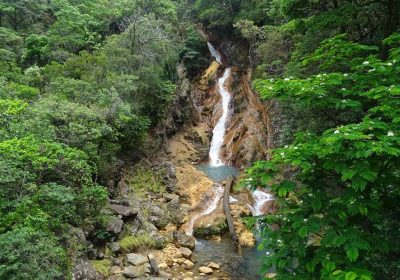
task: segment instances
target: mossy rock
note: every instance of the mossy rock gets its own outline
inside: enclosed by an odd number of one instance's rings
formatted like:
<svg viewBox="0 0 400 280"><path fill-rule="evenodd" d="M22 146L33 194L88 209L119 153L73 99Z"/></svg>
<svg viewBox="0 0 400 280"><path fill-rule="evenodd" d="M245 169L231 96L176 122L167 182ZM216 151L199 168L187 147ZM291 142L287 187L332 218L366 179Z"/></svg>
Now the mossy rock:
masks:
<svg viewBox="0 0 400 280"><path fill-rule="evenodd" d="M228 231L228 227L226 221L214 225L206 226L201 226L194 228L194 236L201 237L216 235L220 235L227 232Z"/></svg>

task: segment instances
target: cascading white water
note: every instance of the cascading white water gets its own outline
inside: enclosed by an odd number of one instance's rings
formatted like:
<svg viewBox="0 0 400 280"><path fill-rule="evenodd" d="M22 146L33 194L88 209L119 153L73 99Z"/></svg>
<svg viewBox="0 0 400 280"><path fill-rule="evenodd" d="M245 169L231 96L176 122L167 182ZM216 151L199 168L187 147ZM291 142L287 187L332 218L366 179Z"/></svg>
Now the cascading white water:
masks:
<svg viewBox="0 0 400 280"><path fill-rule="evenodd" d="M214 195L213 199L209 203L207 208L203 211L191 217L186 228L186 234L188 235L192 235L193 233L194 224L197 219L203 216L205 216L213 212L217 207L219 202L222 197L224 192L224 189L221 185L217 184L215 186Z"/></svg>
<svg viewBox="0 0 400 280"><path fill-rule="evenodd" d="M229 106L231 99L231 94L226 90L225 86L225 82L228 78L230 76L231 70L230 68L227 68L224 73L222 77L218 81L218 89L222 99L222 114L213 130L213 135L211 143L209 152L210 162L211 166L223 166L224 164L220 156L220 151L224 141L225 132L226 128L226 124L229 116Z"/></svg>
<svg viewBox="0 0 400 280"><path fill-rule="evenodd" d="M222 64L222 57L220 53L213 47L211 43L207 42L207 45L211 54L219 64Z"/></svg>
<svg viewBox="0 0 400 280"><path fill-rule="evenodd" d="M220 158L220 150L222 146L225 134L226 123L228 118L229 108L229 104L231 99L231 95L224 87L225 82L229 77L231 72L230 68L227 68L224 73L222 77L218 80L218 89L220 94L222 98L222 105L223 113L216 125L213 131L213 135L210 148L209 154L211 166L223 166L224 164ZM195 221L202 217L212 213L217 207L223 195L224 189L220 184L216 184L212 201L209 202L207 208L203 210L203 211L192 216L189 221L186 228L186 234L191 235L193 234L193 229ZM222 57L220 53L208 42L207 44L211 54L219 64L222 64Z"/></svg>
<svg viewBox="0 0 400 280"><path fill-rule="evenodd" d="M263 208L266 202L273 200L275 200L274 199L273 195L270 194L257 189L258 190L253 191L252 194L252 195L254 202L253 206L248 205L254 217L255 216L259 216L265 214L265 210Z"/></svg>

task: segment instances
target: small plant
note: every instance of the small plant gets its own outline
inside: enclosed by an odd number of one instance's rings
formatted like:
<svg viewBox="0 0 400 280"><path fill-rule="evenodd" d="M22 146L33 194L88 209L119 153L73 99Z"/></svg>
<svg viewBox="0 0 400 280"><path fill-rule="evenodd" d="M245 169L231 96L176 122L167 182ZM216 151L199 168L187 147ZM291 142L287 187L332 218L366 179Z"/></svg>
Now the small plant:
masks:
<svg viewBox="0 0 400 280"><path fill-rule="evenodd" d="M95 270L106 277L109 276L109 269L110 269L112 265L112 261L108 259L103 259L105 260L95 260L91 262L92 266L96 269Z"/></svg>
<svg viewBox="0 0 400 280"><path fill-rule="evenodd" d="M122 251L122 252L127 253L131 252L136 251L141 248L151 248L155 246L155 241L147 234L139 234L141 235L129 236L125 237L121 240L119 242L120 247Z"/></svg>

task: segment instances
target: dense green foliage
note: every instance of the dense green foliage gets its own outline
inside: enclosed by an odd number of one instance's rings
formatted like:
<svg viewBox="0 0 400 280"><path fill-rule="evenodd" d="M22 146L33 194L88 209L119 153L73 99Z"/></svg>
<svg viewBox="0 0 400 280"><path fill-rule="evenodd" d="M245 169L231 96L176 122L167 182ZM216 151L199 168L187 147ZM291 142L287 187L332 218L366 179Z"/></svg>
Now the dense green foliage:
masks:
<svg viewBox="0 0 400 280"><path fill-rule="evenodd" d="M400 36L395 33L400 28L400 1L385 0L377 1L358 0L312 1L307 0L259 1L199 1L193 7L198 20L215 33L229 32L246 40L249 47L249 65L254 68L255 86L262 98L279 104L280 130L276 149L270 152L273 160L258 162L250 169L244 184L250 187L264 186L276 193L278 208L275 214L263 217L262 246L270 252L265 259L265 269L276 268L276 279L398 279L400 275L399 210L398 206L400 174L400 95ZM251 2L251 10L247 5Z"/></svg>
<svg viewBox="0 0 400 280"><path fill-rule="evenodd" d="M400 219L397 204L400 193L397 185L400 179L399 166L400 148L400 116L399 57L400 35L395 35L384 41L393 46L388 60L381 60L375 55L364 56L360 53L375 49L345 41L342 36L325 41L315 53L306 59L305 63L320 63L320 69L332 69L323 74L312 75L305 79L260 80L255 83L264 98L274 97L285 99L289 98L312 109L324 108L339 117L350 111L354 113L354 117L336 121L342 125L328 129L322 133L299 133L292 144L274 151L271 162L259 162L248 172L254 180L252 184L268 185L277 194L280 208L277 214L266 217L265 222L279 225L279 229L274 231L265 228L264 246L272 251L266 262L267 266L277 265L278 279L373 279L396 279L400 271L397 258L400 248L398 239ZM294 175L284 177L281 175L285 169ZM386 267L380 267L384 262Z"/></svg>
<svg viewBox="0 0 400 280"><path fill-rule="evenodd" d="M276 268L276 279L398 279L400 274L399 210L400 154L400 0L223 0L219 1L139 0L0 0L0 279L70 279L71 259L78 249L69 238L74 227L87 228L97 241L109 238L102 211L109 196L107 188L120 159L137 160L141 155L142 144L148 132L162 121L174 96L177 64L183 62L190 77L195 77L207 64L207 46L189 20L199 22L216 37L247 42L249 63L256 79L254 83L262 98L279 104L281 135L270 161L257 162L249 171L246 186L270 188L276 195L279 207L275 213L261 219L262 246L270 250L265 259L265 269ZM130 183L135 192L151 191L163 192L162 175L139 170ZM155 245L149 236L127 236L119 243L124 252ZM105 274L108 261L96 261L94 265Z"/></svg>
<svg viewBox="0 0 400 280"><path fill-rule="evenodd" d="M70 227L84 227L103 230L105 221L100 214L108 198L107 188L103 187L114 174L110 174L120 157L134 160L140 157L142 143L149 129L162 120L175 91L176 67L181 59L193 74L195 67L201 67L205 43L192 27L178 20L182 1L100 0L43 0L35 1L19 0L15 1L1 0L0 5L0 147L0 279L69 279L71 265L67 251L74 254L74 248L67 248Z"/></svg>

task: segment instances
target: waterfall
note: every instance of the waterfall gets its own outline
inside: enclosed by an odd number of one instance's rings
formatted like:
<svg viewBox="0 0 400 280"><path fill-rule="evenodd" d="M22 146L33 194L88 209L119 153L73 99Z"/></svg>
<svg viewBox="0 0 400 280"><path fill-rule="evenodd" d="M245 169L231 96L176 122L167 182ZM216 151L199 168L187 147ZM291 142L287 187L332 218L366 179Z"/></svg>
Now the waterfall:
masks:
<svg viewBox="0 0 400 280"><path fill-rule="evenodd" d="M220 151L224 141L226 126L229 115L229 106L231 99L231 95L224 86L226 81L231 73L231 69L227 68L224 73L222 77L218 81L218 91L221 96L222 100L222 114L213 130L213 135L210 147L209 155L210 161L211 166L215 166L216 167L225 165L220 157Z"/></svg>
<svg viewBox="0 0 400 280"><path fill-rule="evenodd" d="M219 64L222 64L222 57L220 53L213 47L211 43L207 42L207 45L211 54Z"/></svg>

